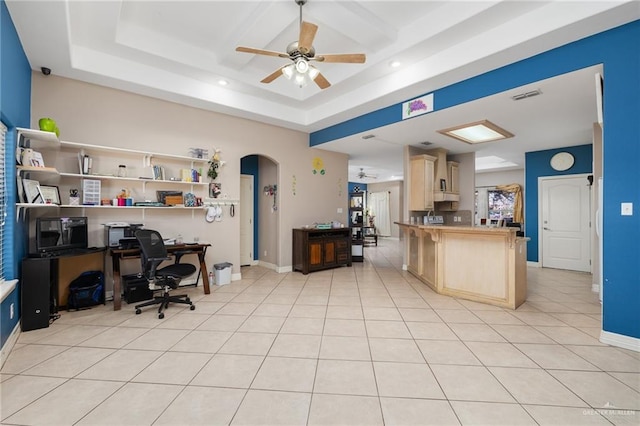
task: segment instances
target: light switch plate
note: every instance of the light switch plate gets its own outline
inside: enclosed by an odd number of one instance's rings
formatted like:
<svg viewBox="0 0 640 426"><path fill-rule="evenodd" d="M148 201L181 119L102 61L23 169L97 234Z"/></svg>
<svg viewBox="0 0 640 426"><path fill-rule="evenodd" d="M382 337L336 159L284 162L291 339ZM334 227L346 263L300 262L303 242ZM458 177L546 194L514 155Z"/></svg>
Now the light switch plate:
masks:
<svg viewBox="0 0 640 426"><path fill-rule="evenodd" d="M343 213L343 209L341 208L337 208L337 212L338 214Z"/></svg>
<svg viewBox="0 0 640 426"><path fill-rule="evenodd" d="M621 215L628 216L632 216L633 214L633 203L621 203Z"/></svg>

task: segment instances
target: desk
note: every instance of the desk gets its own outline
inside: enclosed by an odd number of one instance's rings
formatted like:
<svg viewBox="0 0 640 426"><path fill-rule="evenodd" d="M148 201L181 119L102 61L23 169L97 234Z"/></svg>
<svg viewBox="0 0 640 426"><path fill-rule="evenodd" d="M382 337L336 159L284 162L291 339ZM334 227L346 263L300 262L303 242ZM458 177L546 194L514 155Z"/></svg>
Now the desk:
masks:
<svg viewBox="0 0 640 426"><path fill-rule="evenodd" d="M114 308L116 311L121 309L121 291L122 285L121 283L120 260L132 259L140 257L140 248L128 249L123 249L113 248L109 250L112 257L112 268L114 284L113 294ZM177 245L167 245L166 249L169 255L178 252L181 254L197 254L199 260L202 280L205 294L210 294L210 288L208 278L208 273L205 260L206 251L210 244L191 244L187 245L183 244Z"/></svg>

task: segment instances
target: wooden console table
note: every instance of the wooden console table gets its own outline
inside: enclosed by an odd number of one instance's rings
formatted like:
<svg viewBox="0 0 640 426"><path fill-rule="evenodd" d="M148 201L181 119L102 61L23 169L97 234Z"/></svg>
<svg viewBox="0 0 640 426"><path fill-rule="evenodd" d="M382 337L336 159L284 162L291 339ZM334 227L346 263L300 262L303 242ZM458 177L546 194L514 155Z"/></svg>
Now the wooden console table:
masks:
<svg viewBox="0 0 640 426"><path fill-rule="evenodd" d="M307 274L314 271L327 269L345 265L352 266L351 247L351 232L350 228L335 228L329 229L301 228L299 229L293 229L293 270Z"/></svg>
<svg viewBox="0 0 640 426"><path fill-rule="evenodd" d="M114 286L113 293L114 311L121 310L121 297L122 279L120 269L120 260L132 259L140 257L140 248L128 249L123 249L113 248L109 250L112 257ZM166 247L168 254L180 255L192 254L196 254L199 260L201 275L203 282L204 294L210 294L210 288L208 278L208 273L205 260L206 249L212 244L183 244L179 245L167 245Z"/></svg>

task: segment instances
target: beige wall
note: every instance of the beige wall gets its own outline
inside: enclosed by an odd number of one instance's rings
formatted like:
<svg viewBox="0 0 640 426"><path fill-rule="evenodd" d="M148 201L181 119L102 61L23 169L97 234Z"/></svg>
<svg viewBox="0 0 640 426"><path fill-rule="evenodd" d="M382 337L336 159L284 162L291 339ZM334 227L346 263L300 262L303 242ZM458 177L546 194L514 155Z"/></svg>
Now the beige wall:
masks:
<svg viewBox="0 0 640 426"><path fill-rule="evenodd" d="M274 210L274 196L265 196L263 188L268 185L277 185L277 165L269 159L262 156L259 159L259 177L260 187L255 189L258 191L259 231L259 241L258 254L257 258L262 262L273 265L277 264L277 230L280 202L280 186L275 197L276 205Z"/></svg>
<svg viewBox="0 0 640 426"><path fill-rule="evenodd" d="M55 119L61 132L60 138L65 141L118 147L189 156L189 147L207 148L212 154L214 147L221 149L222 159L227 163L221 170L217 181L222 183L222 193L231 199L240 199L240 158L254 154L267 157L274 162L273 176L277 176L278 196L277 224L261 227L259 240L268 243L268 260L284 271L291 267L291 229L306 224L344 219L336 211L347 206L348 155L308 147L308 134L287 129L77 81L33 72L32 77L32 127L37 128L38 118L50 117ZM188 241L199 235L200 241L212 242L212 246L207 254L207 265L227 261L234 263L233 274L239 273L239 210L232 219L227 208L221 222L206 223L203 211L155 211L151 209L130 211L107 209L78 209L65 210L63 214L85 214L91 218L90 245L103 245L102 223L109 221L143 221L147 228L156 228L164 234L173 235L180 233ZM323 158L325 174L312 174L314 157ZM103 199L115 194L102 194Z"/></svg>
<svg viewBox="0 0 640 426"><path fill-rule="evenodd" d="M369 183L367 186L368 193L377 192L383 192L388 191L390 195L390 209L391 231L391 237L395 238L399 238L399 227L393 223L396 222L401 221L402 213L403 199L404 195L403 190L404 181L389 181L391 182Z"/></svg>
<svg viewBox="0 0 640 426"><path fill-rule="evenodd" d="M524 191L524 180L525 176L524 169L519 169L517 170L501 171L481 173L477 173L475 176L475 187L487 187L515 183L520 184Z"/></svg>

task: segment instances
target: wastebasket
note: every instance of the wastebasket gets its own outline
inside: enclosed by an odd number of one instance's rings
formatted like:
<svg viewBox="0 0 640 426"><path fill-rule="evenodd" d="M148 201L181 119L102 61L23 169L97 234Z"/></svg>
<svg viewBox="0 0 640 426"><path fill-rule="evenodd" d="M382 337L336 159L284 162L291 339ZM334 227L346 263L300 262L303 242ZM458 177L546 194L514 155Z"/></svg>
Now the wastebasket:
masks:
<svg viewBox="0 0 640 426"><path fill-rule="evenodd" d="M216 285L223 285L230 284L231 280L231 271L232 263L226 262L214 264L215 274L215 281Z"/></svg>

